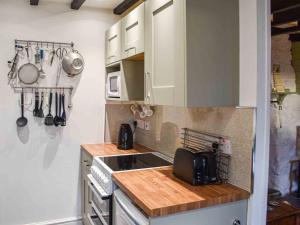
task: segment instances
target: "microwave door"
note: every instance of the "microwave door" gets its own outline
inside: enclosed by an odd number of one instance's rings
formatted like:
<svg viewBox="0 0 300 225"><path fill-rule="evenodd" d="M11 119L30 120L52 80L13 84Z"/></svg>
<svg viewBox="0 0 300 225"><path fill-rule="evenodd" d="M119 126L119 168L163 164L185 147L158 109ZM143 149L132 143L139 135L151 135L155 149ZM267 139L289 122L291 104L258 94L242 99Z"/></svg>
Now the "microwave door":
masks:
<svg viewBox="0 0 300 225"><path fill-rule="evenodd" d="M120 76L118 75L109 75L107 81L107 93L108 97L116 98L120 98L121 96L121 85Z"/></svg>
<svg viewBox="0 0 300 225"><path fill-rule="evenodd" d="M110 87L109 85L110 92L115 93L119 92L118 91L118 77L116 76L112 77L110 77Z"/></svg>

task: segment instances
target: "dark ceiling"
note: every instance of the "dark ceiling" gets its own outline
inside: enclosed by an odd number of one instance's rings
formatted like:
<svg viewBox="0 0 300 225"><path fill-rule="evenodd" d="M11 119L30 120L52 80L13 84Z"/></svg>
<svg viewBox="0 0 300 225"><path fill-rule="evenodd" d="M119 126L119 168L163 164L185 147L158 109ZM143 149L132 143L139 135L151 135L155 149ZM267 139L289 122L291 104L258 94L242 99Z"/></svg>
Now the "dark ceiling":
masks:
<svg viewBox="0 0 300 225"><path fill-rule="evenodd" d="M272 35L287 34L293 33L300 32L300 0L271 0L271 11L273 16L272 23Z"/></svg>

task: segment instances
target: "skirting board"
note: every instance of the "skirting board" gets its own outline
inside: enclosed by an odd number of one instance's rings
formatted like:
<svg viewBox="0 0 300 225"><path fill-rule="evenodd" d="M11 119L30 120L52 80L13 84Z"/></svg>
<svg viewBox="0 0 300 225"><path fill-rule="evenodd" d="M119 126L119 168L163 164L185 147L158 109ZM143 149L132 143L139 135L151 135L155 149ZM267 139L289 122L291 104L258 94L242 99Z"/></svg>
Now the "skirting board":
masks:
<svg viewBox="0 0 300 225"><path fill-rule="evenodd" d="M35 223L25 224L26 225L83 225L82 221L82 217L73 217L69 218L55 220L47 221Z"/></svg>

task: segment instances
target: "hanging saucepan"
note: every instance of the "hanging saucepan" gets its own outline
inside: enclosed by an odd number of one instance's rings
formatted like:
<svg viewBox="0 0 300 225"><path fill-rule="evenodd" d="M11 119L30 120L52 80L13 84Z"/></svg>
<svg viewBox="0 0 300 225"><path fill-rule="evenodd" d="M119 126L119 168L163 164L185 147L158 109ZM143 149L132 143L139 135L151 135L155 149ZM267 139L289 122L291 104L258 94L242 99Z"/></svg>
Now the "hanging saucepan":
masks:
<svg viewBox="0 0 300 225"><path fill-rule="evenodd" d="M79 74L83 71L84 67L84 60L81 54L76 50L73 50L64 56L64 57L62 61L62 66L64 71L71 77L75 76Z"/></svg>

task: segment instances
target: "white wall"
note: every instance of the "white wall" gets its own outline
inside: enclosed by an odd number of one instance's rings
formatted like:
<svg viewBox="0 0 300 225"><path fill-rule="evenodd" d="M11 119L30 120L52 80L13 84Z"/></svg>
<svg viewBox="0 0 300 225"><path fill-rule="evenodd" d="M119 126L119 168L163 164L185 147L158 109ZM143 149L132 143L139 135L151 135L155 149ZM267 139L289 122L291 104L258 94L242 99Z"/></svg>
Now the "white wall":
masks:
<svg viewBox="0 0 300 225"><path fill-rule="evenodd" d="M13 225L34 223L80 216L79 168L80 148L80 143L98 143L103 141L104 116L104 32L116 19L110 11L83 7L78 11L69 10L69 4L59 1L40 1L39 7L31 7L28 0L0 0L0 125L0 225ZM68 116L67 127L63 128L46 128L41 122L34 120L30 111L26 110L26 115L29 120L29 126L23 129L17 130L15 121L19 117L20 111L18 104L19 96L7 84L7 60L11 59L14 53L13 43L14 38L61 41L72 41L85 58L86 66L81 78L77 78L73 81L69 79L64 79L64 84L69 86L69 82L77 87L73 97L73 108ZM54 83L55 69L46 68L48 79L44 82L50 85ZM30 101L30 95L27 95L26 103Z"/></svg>

